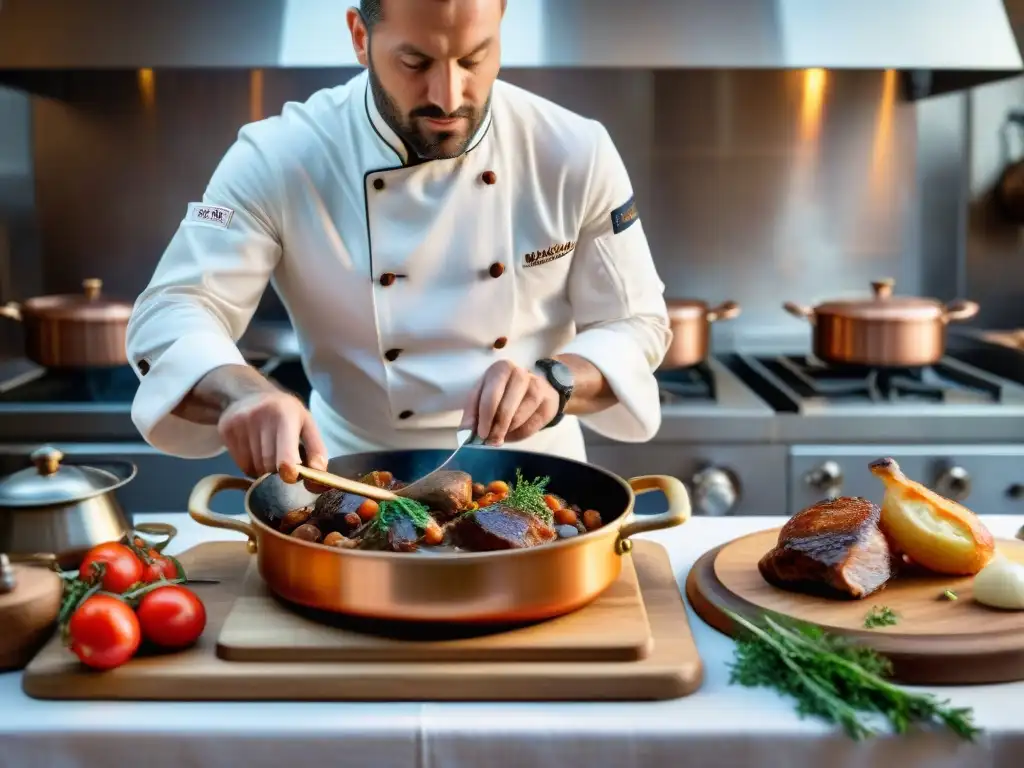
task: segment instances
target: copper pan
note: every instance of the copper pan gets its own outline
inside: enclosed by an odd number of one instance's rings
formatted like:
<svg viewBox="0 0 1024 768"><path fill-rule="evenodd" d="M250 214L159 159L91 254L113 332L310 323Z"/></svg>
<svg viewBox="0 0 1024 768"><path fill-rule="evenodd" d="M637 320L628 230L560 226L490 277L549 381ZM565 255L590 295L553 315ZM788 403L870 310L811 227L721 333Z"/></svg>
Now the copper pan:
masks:
<svg viewBox="0 0 1024 768"><path fill-rule="evenodd" d="M528 549L481 553L469 552L394 553L335 549L278 533L272 524L288 511L311 503L315 497L300 484L287 484L275 473L254 480L224 475L207 476L194 487L189 502L190 516L201 524L240 532L248 536L248 550L256 555L259 571L270 590L286 601L310 608L373 619L468 624L495 624L534 621L566 614L588 604L619 577L623 558L631 552L633 534L681 525L690 517L690 500L682 482L672 477L656 475L625 480L598 467L548 455L512 450L467 447L459 454L458 467L481 481L514 478L517 467L528 477L550 476L549 491L585 508L601 511L606 525L587 534ZM355 454L330 460L328 471L346 477L357 477L374 470L389 470L399 479L419 477L437 465L449 453L436 449ZM244 491L247 520L210 511L213 496L230 488ZM668 500L669 511L659 515L632 516L635 494L663 490Z"/></svg>
<svg viewBox="0 0 1024 768"><path fill-rule="evenodd" d="M704 362L708 356L710 345L710 327L712 323L737 318L741 312L740 306L734 301L727 301L713 308L703 301L688 299L672 299L667 301L668 315L673 338L660 368L671 369L689 367Z"/></svg>
<svg viewBox="0 0 1024 768"><path fill-rule="evenodd" d="M829 364L881 367L919 367L939 363L945 352L947 323L968 320L979 313L980 305L971 301L955 301L945 305L937 300L893 295L895 280L888 278L872 282L873 296L863 300L832 301L808 308L787 301L783 305L785 310L796 317L810 321L813 328L813 352L816 357Z"/></svg>

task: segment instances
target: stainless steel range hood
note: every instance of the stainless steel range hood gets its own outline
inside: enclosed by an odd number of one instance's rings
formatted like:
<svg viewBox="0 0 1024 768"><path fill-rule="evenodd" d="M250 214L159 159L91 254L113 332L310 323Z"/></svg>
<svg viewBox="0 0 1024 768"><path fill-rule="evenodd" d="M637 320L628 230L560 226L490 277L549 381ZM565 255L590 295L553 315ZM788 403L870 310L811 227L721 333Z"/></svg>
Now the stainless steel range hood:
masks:
<svg viewBox="0 0 1024 768"><path fill-rule="evenodd" d="M504 27L504 64L513 67L758 68L843 68L976 73L980 79L995 79L1024 70L1011 19L1023 0L908 0L510 0ZM356 0L0 0L0 70L167 67L180 68L354 67L344 12Z"/></svg>

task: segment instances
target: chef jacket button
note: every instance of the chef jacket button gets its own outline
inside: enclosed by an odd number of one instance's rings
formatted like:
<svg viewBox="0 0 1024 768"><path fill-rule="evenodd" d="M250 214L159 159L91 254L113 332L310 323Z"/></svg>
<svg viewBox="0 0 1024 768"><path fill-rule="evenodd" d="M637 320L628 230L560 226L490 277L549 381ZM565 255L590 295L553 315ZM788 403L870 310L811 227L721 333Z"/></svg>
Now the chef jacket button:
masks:
<svg viewBox="0 0 1024 768"><path fill-rule="evenodd" d="M393 285L397 279L397 275L393 273L383 273L379 279L380 285L387 287Z"/></svg>
<svg viewBox="0 0 1024 768"><path fill-rule="evenodd" d="M500 262L496 262L491 265L489 269L489 273L492 278L499 278L503 274L505 270L505 266Z"/></svg>
<svg viewBox="0 0 1024 768"><path fill-rule="evenodd" d="M411 418L414 414L414 412L410 410L406 410L399 414L399 419L404 420Z"/></svg>
<svg viewBox="0 0 1024 768"><path fill-rule="evenodd" d="M391 349L386 351L384 357L390 362L395 361L401 354L402 350L398 349Z"/></svg>
<svg viewBox="0 0 1024 768"><path fill-rule="evenodd" d="M148 360L144 359L138 361L137 366L139 371L142 376L145 376L150 370L150 364Z"/></svg>
<svg viewBox="0 0 1024 768"><path fill-rule="evenodd" d="M496 349L502 349L506 347L508 340L506 337L500 337L494 341L493 346Z"/></svg>
<svg viewBox="0 0 1024 768"><path fill-rule="evenodd" d="M373 186L377 191L381 191L385 188L385 184L384 179L378 178L373 181Z"/></svg>
<svg viewBox="0 0 1024 768"><path fill-rule="evenodd" d="M495 172L488 170L483 173L481 178L483 182L487 185L492 185L496 184L497 178Z"/></svg>

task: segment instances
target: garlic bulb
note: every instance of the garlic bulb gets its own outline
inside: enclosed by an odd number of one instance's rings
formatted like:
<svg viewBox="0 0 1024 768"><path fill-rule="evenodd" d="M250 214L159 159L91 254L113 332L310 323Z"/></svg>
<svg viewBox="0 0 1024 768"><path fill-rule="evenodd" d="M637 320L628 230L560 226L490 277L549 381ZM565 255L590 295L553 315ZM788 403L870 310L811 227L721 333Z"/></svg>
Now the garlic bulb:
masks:
<svg viewBox="0 0 1024 768"><path fill-rule="evenodd" d="M1014 610L1024 610L1024 565L998 554L989 564L976 575L973 581L974 598L978 602L991 607Z"/></svg>

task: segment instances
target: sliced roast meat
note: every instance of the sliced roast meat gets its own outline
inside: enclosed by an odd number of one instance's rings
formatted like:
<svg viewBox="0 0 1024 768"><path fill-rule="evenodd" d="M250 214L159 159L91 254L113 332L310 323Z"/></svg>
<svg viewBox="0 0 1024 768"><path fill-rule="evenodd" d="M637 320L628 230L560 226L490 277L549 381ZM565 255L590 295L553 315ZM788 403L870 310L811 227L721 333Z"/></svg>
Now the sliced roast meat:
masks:
<svg viewBox="0 0 1024 768"><path fill-rule="evenodd" d="M896 563L887 541L879 528L880 508L868 500L858 497L841 497L813 505L793 516L781 530L777 545L760 560L758 566L764 579L775 586L790 590L835 597L862 598L880 589L894 574Z"/></svg>
<svg viewBox="0 0 1024 768"><path fill-rule="evenodd" d="M421 480L407 485L402 491L402 495L417 500L436 512L439 522L443 523L471 507L473 500L473 483L470 475L461 471L440 471L427 476Z"/></svg>
<svg viewBox="0 0 1024 768"><path fill-rule="evenodd" d="M556 530L535 516L498 503L463 515L449 527L449 534L457 546L476 551L489 551L528 548L556 538Z"/></svg>

